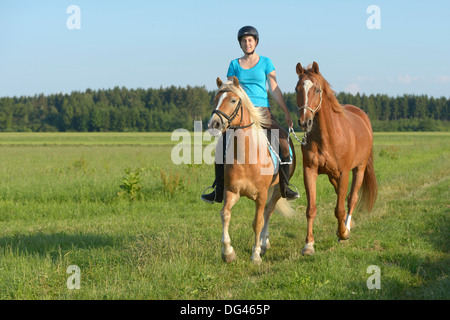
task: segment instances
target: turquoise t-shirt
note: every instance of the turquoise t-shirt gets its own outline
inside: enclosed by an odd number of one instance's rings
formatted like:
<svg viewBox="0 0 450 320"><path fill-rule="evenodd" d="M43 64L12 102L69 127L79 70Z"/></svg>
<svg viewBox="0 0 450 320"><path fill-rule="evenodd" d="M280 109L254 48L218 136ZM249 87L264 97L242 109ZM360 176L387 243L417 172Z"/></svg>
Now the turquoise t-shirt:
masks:
<svg viewBox="0 0 450 320"><path fill-rule="evenodd" d="M227 77L235 76L239 79L240 84L247 94L254 105L258 107L270 107L266 87L267 77L269 73L275 70L275 68L271 60L266 57L261 56L258 62L252 69L243 69L240 65L238 59L232 60L228 70Z"/></svg>

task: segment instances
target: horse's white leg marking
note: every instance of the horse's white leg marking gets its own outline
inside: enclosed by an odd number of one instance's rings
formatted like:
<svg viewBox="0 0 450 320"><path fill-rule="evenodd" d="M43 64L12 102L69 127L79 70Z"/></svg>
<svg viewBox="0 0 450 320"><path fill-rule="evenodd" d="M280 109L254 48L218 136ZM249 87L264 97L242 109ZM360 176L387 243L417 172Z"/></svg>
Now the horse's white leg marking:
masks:
<svg viewBox="0 0 450 320"><path fill-rule="evenodd" d="M251 261L252 261L257 264L261 263L262 262L261 255L261 249L262 251L261 244L261 230L259 233L257 229L255 229L255 243L253 247L252 252Z"/></svg>
<svg viewBox="0 0 450 320"><path fill-rule="evenodd" d="M261 232L261 238L260 236L261 242L262 254L264 254L266 249L270 247L269 240L268 220L268 218L267 217L265 220L264 226Z"/></svg>
<svg viewBox="0 0 450 320"><path fill-rule="evenodd" d="M258 264L262 262L261 256L261 252L262 248L261 249L262 240L261 242L262 232L265 222L265 216L264 216L266 205L267 196L267 192L260 191L258 197L255 202L256 202L255 218L252 224L255 236L255 243L254 243L252 256L251 258L252 262Z"/></svg>
<svg viewBox="0 0 450 320"><path fill-rule="evenodd" d="M314 246L314 242L310 242L306 244L302 250L302 254L305 255L313 255L315 252Z"/></svg>
<svg viewBox="0 0 450 320"><path fill-rule="evenodd" d="M230 216L231 214L228 209L228 212L223 212L226 210L222 210L221 214L222 218L223 227L222 238L222 245L223 243L222 254L224 255L228 255L232 253L233 249L231 245L231 240L229 234L229 226Z"/></svg>
<svg viewBox="0 0 450 320"><path fill-rule="evenodd" d="M265 217L265 220L263 228L260 235L260 248L261 248L260 252L260 256L263 256L268 248L270 248L269 237L268 223L269 217L270 216L266 216L266 213L264 213Z"/></svg>
<svg viewBox="0 0 450 320"><path fill-rule="evenodd" d="M345 220L345 225L350 232L351 221L352 215L347 214L346 221Z"/></svg>
<svg viewBox="0 0 450 320"><path fill-rule="evenodd" d="M269 188L268 194L268 198L270 199L266 205L264 211L264 224L263 228L261 232L261 255L265 254L266 250L270 248L269 235L269 220L275 208L277 202L280 197L278 193L279 193L279 188L273 186Z"/></svg>
<svg viewBox="0 0 450 320"><path fill-rule="evenodd" d="M224 229L222 237L222 242L223 246L222 253L224 255L228 255L232 253L233 249L233 248L231 245L231 241L230 237L228 233L228 227L225 228L227 229Z"/></svg>
<svg viewBox="0 0 450 320"><path fill-rule="evenodd" d="M231 245L231 240L229 234L229 226L231 215L231 209L238 200L239 198L239 194L234 194L226 190L224 201L224 205L221 211L221 216L223 228L222 233L222 245L223 243L222 252L222 259L226 262L231 262L235 260L236 256L232 246Z"/></svg>

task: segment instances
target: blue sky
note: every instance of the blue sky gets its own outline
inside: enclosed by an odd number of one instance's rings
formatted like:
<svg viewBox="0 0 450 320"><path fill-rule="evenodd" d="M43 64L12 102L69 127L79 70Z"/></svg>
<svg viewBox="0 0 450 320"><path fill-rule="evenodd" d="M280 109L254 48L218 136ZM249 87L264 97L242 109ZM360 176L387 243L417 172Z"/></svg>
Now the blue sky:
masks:
<svg viewBox="0 0 450 320"><path fill-rule="evenodd" d="M264 1L166 0L162 1L50 0L31 1L19 0L1 0L0 5L0 97L56 93L113 88L117 86L131 88L155 88L171 86L204 86L210 90L215 89L215 80L218 76L225 79L230 60L242 56L236 37L238 29L245 25L253 25L259 30L261 39L256 53L272 58L277 71L278 82L283 92L293 92L297 79L294 66L300 61L305 66L316 60L323 75L337 92L383 93L393 96L406 94L421 94L450 97L450 2L442 0L414 1L356 1ZM66 22L70 15L65 12L70 5L79 5L81 29L68 29ZM371 4L380 7L380 29L368 29L366 22L371 16L366 10Z"/></svg>

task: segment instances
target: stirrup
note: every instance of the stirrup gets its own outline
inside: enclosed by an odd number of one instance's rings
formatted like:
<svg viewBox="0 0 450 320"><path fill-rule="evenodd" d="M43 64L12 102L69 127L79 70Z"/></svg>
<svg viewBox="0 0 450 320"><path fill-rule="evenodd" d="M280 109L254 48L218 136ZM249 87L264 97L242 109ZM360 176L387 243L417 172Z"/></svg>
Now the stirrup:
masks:
<svg viewBox="0 0 450 320"><path fill-rule="evenodd" d="M289 182L288 181L288 186L292 186L296 191L300 198L300 194L298 190L295 185L294 185Z"/></svg>
<svg viewBox="0 0 450 320"><path fill-rule="evenodd" d="M291 187L291 186L295 189L297 194L298 194L298 197L294 198L295 199L290 199L290 200L287 198L286 198L288 201L293 201L299 198L300 198L300 194L298 190L295 185L292 184L288 182L288 186Z"/></svg>
<svg viewBox="0 0 450 320"><path fill-rule="evenodd" d="M208 186L203 192L201 197L201 201L202 200L207 203L214 204L217 196L216 192L216 188L212 186ZM210 190L208 189L213 189L215 193L215 196L213 201L208 200L203 197L205 194L207 190Z"/></svg>

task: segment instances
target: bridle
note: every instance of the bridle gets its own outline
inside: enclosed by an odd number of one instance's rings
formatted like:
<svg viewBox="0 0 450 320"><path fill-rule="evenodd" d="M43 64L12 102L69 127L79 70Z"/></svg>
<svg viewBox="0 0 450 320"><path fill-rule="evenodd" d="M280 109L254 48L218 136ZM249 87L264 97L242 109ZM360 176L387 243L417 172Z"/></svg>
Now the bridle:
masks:
<svg viewBox="0 0 450 320"><path fill-rule="evenodd" d="M227 121L227 124L225 125L225 129L242 129L247 128L253 125L255 123L253 122L248 125L242 126L243 112L242 104L242 100L240 97L237 105L231 115L228 115L220 110L216 109L212 111L212 115L217 114L219 118L221 121L222 125L224 125L224 117ZM237 116L240 110L241 112L241 118L239 126L230 125L230 124ZM222 93L225 92L229 92L232 90L223 90Z"/></svg>
<svg viewBox="0 0 450 320"><path fill-rule="evenodd" d="M315 114L316 113L321 109L322 103L322 97L323 89L322 91L321 87L319 83L319 87L320 101L318 105L314 110L308 106L307 105L300 107L298 107L299 113L301 109L305 109L310 110L313 114L313 118ZM306 92L305 94L307 94Z"/></svg>
<svg viewBox="0 0 450 320"><path fill-rule="evenodd" d="M313 118L317 112L321 109L323 97L322 98L323 91L321 88L320 84L319 82L319 87L320 101L318 105L315 109L310 108L308 105L305 105L301 107L298 107L299 114L301 109L306 109L311 111L312 113ZM291 133L292 131L294 135L298 142L299 141L304 147L307 143L307 133L304 134L303 137L302 141L299 140L294 131L292 127ZM307 94L306 91L305 94Z"/></svg>

